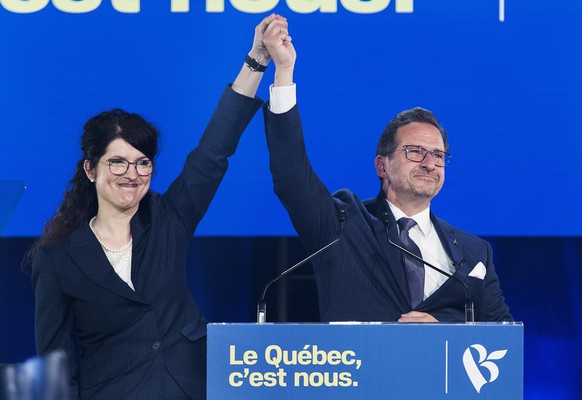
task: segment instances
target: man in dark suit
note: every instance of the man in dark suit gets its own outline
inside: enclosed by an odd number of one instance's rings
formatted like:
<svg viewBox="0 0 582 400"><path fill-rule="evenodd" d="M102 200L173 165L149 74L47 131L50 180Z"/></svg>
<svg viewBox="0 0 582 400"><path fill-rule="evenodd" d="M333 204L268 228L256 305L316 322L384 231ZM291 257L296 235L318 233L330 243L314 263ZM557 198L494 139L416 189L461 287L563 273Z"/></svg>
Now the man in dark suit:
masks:
<svg viewBox="0 0 582 400"><path fill-rule="evenodd" d="M277 21L281 26L264 37L265 45L276 65L275 81L271 89L271 101L264 108L267 139L271 157L270 165L276 193L287 210L298 235L311 252L320 248L342 232L342 240L313 261L318 290L321 320L326 321L342 321L457 322L465 320L465 294L462 284L429 268L390 244L389 240L409 250L463 282L467 286L475 305L475 320L480 321L513 320L503 297L493 263L491 247L486 241L451 226L430 212L430 202L442 187L449 158L446 132L430 111L419 108L403 111L389 123L379 141L375 163L376 172L381 182L381 190L376 198L364 201L345 188L332 195L315 173L306 155L300 118L296 103L293 73L296 55L285 21ZM338 213L346 213L338 219Z"/></svg>

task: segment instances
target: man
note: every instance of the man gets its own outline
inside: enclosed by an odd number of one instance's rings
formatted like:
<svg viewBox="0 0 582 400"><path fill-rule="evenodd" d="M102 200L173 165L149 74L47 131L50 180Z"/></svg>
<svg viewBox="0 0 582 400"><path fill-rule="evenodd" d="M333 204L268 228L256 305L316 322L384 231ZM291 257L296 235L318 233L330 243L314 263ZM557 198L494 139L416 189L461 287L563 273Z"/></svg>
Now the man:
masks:
<svg viewBox="0 0 582 400"><path fill-rule="evenodd" d="M345 188L332 195L316 175L306 155L299 112L296 104L293 77L296 54L288 33L286 20L276 21L280 29L273 29L262 39L276 66L274 84L271 88L271 100L264 108L266 132L271 158L270 165L276 193L287 210L299 236L312 253L341 233L342 240L313 261L319 296L320 316L323 321L343 321L458 322L465 321L465 292L462 284L423 265L388 241L404 247L463 282L474 300L476 321L500 321L513 319L503 297L493 263L491 247L486 241L453 227L430 212L430 202L442 187L449 158L446 133L432 113L420 108L404 111L391 121L380 138L375 161L376 172L381 182L381 191L376 198L364 201Z"/></svg>

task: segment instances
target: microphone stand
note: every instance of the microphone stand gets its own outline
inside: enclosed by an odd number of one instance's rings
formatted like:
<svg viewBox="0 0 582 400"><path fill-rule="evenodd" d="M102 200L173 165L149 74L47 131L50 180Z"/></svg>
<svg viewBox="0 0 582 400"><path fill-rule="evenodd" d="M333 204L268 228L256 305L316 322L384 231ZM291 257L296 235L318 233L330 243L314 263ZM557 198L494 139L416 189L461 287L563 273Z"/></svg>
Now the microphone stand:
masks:
<svg viewBox="0 0 582 400"><path fill-rule="evenodd" d="M257 323L262 324L266 323L266 303L265 298L268 287L305 263L328 249L340 241L342 236L344 223L347 221L347 213L344 209L337 212L339 213L338 217L340 221L340 227L339 234L330 242L312 254L291 267L287 269L267 283L264 287L257 305Z"/></svg>

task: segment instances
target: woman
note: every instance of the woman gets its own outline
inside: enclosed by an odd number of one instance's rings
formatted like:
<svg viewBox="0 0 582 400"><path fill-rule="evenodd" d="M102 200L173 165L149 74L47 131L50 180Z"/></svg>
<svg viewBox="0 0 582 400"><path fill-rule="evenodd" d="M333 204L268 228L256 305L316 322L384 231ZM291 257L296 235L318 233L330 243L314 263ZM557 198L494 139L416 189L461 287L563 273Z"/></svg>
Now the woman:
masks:
<svg viewBox="0 0 582 400"><path fill-rule="evenodd" d="M205 399L206 365L206 321L188 289L184 271L189 240L207 209L227 168L227 157L233 154L241 134L262 103L255 95L263 73L254 65L257 61L264 66L270 61L261 38L271 22L282 18L273 14L257 25L251 52L231 87L227 87L196 149L191 152L180 175L163 195L149 191L157 148L158 131L138 115L116 110L101 113L86 122L82 138L83 157L79 162L59 210L47 224L42 237L34 248L32 279L36 298L36 341L38 354L45 354L55 349L63 349L69 357L72 375L73 396L85 399Z"/></svg>

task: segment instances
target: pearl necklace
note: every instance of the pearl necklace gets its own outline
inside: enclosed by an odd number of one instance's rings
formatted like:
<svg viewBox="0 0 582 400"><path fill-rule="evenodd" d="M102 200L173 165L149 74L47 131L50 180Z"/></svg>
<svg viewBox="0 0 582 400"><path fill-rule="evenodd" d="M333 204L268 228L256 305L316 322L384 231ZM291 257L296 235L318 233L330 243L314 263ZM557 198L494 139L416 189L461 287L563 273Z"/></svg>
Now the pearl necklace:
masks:
<svg viewBox="0 0 582 400"><path fill-rule="evenodd" d="M96 238L105 251L112 253L121 253L125 251L129 248L131 249L133 238L130 238L130 241L126 244L120 248L115 250L108 248L101 240L97 234L93 227L93 223L96 218L96 216L90 220L89 225L91 230L94 234Z"/></svg>

